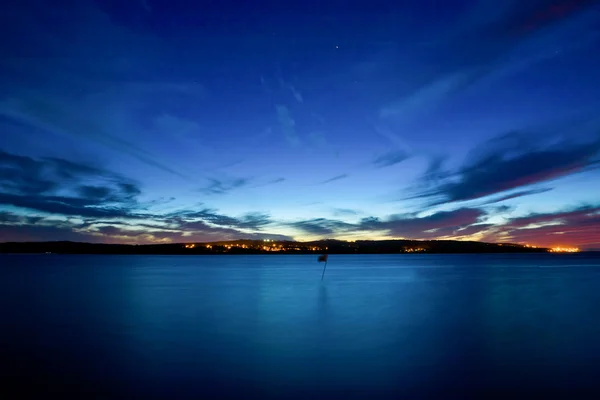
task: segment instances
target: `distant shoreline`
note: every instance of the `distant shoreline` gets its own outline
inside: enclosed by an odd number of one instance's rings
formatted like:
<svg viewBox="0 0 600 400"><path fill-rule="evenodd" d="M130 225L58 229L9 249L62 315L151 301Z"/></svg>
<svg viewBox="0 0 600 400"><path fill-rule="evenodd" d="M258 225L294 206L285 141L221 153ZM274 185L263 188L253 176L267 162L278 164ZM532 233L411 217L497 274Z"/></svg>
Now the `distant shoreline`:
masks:
<svg viewBox="0 0 600 400"><path fill-rule="evenodd" d="M317 255L322 253L335 254L478 254L552 253L552 249L504 243L500 244L479 242L451 241L424 241L404 240L356 241L324 240L308 242L278 241L270 240L237 240L203 243L151 244L144 245L120 244L99 244L63 241L47 242L14 242L0 243L0 254L80 254L143 255L252 255L275 254Z"/></svg>
<svg viewBox="0 0 600 400"><path fill-rule="evenodd" d="M162 253L47 253L25 252L16 253L4 252L0 252L0 256L19 256L23 255L40 256L84 256L88 255L93 256L130 256L134 257L139 256L171 256L176 257L180 256L207 257L219 257L228 256L232 257L253 256L285 257L290 256L308 256L313 255L317 257L317 253L285 253L281 254L263 253L230 253L195 254L175 253L164 254ZM569 255L573 256L578 255L596 255L600 256L600 251L582 251L575 253L529 252L514 252L510 253L494 252L473 252L467 253L463 252L445 253L436 253L432 252L428 253L421 253L420 256L437 255L499 255L503 254L510 255L536 255L545 254L560 257ZM417 255L409 255L405 253L328 253L329 255L334 256L369 255L406 255L409 257Z"/></svg>

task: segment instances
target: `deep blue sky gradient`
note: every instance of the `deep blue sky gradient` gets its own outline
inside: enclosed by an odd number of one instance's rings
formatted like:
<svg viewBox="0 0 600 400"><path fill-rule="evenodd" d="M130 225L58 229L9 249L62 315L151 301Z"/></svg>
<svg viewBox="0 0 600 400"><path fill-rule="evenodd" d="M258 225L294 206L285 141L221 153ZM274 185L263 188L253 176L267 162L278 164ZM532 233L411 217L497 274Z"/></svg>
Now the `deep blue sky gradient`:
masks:
<svg viewBox="0 0 600 400"><path fill-rule="evenodd" d="M3 7L0 19L0 151L0 240L76 240L131 243L199 241L245 237L268 238L452 238L600 248L600 162L600 3L592 0L470 1L268 2L221 1L211 2L146 0L132 1L14 1Z"/></svg>

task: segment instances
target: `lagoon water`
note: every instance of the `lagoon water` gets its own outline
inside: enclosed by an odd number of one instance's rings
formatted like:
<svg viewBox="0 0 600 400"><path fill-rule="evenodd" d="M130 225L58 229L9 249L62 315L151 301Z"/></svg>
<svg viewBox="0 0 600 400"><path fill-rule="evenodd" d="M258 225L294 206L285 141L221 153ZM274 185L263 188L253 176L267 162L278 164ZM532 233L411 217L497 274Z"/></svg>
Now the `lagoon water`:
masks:
<svg viewBox="0 0 600 400"><path fill-rule="evenodd" d="M83 398L162 398L166 399L269 398L462 398L497 393L522 397L543 394L573 398L600 393L600 255L582 254L477 255L330 255L325 278L321 283L322 263L317 263L316 256L104 256L82 255L0 255L0 358L3 390L12 391L14 398L64 396Z"/></svg>

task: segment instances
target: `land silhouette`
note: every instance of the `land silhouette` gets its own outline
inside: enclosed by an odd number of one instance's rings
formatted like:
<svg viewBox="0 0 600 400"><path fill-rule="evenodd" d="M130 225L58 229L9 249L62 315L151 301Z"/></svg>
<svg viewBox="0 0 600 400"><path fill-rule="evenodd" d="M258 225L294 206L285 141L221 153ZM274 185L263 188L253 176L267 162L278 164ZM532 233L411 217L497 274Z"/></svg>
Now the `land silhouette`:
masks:
<svg viewBox="0 0 600 400"><path fill-rule="evenodd" d="M405 240L361 240L353 241L331 240L322 240L305 242L264 240L235 240L227 241L196 243L152 244L139 245L131 244L105 244L62 241L34 242L12 242L0 243L0 253L45 253L68 254L148 254L179 255L186 254L190 255L215 254L319 254L324 253L335 254L411 254L480 253L544 253L552 250L547 248L540 248L516 244L475 242L470 241L434 240L427 241Z"/></svg>

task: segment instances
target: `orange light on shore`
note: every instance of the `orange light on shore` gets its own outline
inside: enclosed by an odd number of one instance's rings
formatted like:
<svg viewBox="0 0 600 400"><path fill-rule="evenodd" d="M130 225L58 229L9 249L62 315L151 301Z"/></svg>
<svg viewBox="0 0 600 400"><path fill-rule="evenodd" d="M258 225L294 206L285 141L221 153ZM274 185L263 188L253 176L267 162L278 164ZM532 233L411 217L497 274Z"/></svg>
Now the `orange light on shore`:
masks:
<svg viewBox="0 0 600 400"><path fill-rule="evenodd" d="M575 253L580 251L579 248L571 247L556 247L552 248L548 251L555 253Z"/></svg>

